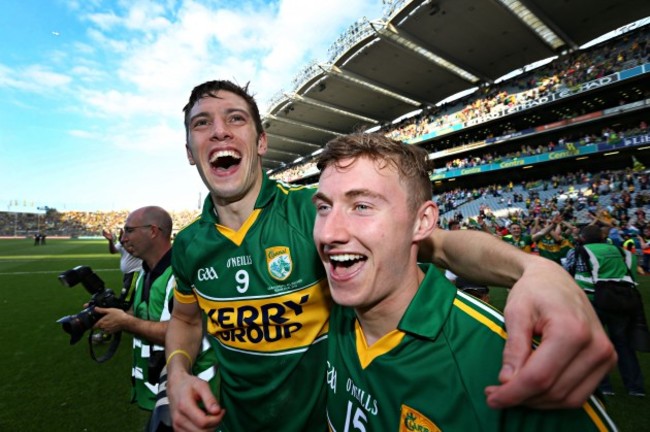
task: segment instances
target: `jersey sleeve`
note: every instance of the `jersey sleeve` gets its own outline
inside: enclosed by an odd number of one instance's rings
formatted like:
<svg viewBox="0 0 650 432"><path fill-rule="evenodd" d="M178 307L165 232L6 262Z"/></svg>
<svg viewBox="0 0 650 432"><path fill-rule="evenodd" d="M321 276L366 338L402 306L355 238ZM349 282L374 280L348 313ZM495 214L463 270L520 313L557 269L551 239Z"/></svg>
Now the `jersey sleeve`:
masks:
<svg viewBox="0 0 650 432"><path fill-rule="evenodd" d="M177 236L172 247L172 268L176 281L173 293L175 299L181 303L186 304L198 302L191 287L190 279L188 271L189 266L185 265L187 260L187 249L189 242L183 234L186 234L184 232L180 232Z"/></svg>
<svg viewBox="0 0 650 432"><path fill-rule="evenodd" d="M289 222L297 227L300 232L304 232L311 238L313 234L313 230L316 214L316 209L312 199L313 196L316 191L316 187L310 187L303 186L299 187L291 187L288 191L288 198L289 202L288 209L289 214L287 216Z"/></svg>

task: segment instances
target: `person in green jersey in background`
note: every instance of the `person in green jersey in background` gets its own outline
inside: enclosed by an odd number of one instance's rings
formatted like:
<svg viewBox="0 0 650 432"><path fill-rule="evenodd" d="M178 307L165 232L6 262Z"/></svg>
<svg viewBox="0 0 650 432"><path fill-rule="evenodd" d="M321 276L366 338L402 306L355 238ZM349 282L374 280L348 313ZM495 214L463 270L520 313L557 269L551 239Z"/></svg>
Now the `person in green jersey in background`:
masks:
<svg viewBox="0 0 650 432"><path fill-rule="evenodd" d="M513 245L523 251L527 253L531 253L533 241L531 236L527 234L522 234L522 225L518 222L512 222L508 228L509 234L504 235L502 239L508 243Z"/></svg>
<svg viewBox="0 0 650 432"><path fill-rule="evenodd" d="M314 239L326 272L334 303L330 319L326 381L328 385L327 414L330 430L409 431L423 430L481 431L594 431L617 430L599 401L592 397L580 408L542 411L521 406L507 409L492 409L486 404L485 387L497 384L502 352L507 337L502 316L492 308L455 289L432 264L418 264L418 243L430 237L437 224L438 208L430 199L432 191L427 168L427 152L420 148L394 141L380 134L356 134L336 138L329 142L319 157L318 167L321 172L318 189L313 199L317 213L314 229Z"/></svg>
<svg viewBox="0 0 650 432"><path fill-rule="evenodd" d="M325 405L326 388L324 380L328 322L331 303L327 280L312 238L315 215L311 189L289 186L269 179L262 170L261 158L267 150L267 141L256 102L246 88L228 81L209 81L194 88L184 109L187 155L209 190L201 216L177 234L172 251L172 264L177 281L173 311L166 338L169 399L175 431L220 429L235 431L276 430L291 431L326 430ZM567 273L559 270L549 261L527 255L487 234L436 230L419 245L423 260L434 262L468 279L491 285L513 286L505 313L511 335L504 351L499 383L486 389L488 403L494 407L523 404L548 407L581 405L615 361L613 349L587 300ZM216 397L205 384L187 372L198 349L204 320L219 362L220 388ZM544 341L531 357L530 336L539 333Z"/></svg>
<svg viewBox="0 0 650 432"><path fill-rule="evenodd" d="M573 246L569 240L563 235L562 228L562 215L555 215L546 221L546 225L542 228L540 226L540 218L536 216L535 222L531 230L533 242L536 243L539 255L560 264L562 263L562 259L565 258L568 252Z"/></svg>
<svg viewBox="0 0 650 432"><path fill-rule="evenodd" d="M170 309L175 282L171 267L171 243L172 219L166 210L156 206L146 206L133 211L127 217L120 240L122 245L132 256L142 259L142 270L136 282L132 309L127 312L117 308L104 308L96 307L96 312L105 315L93 326L111 334L120 331L126 331L133 334L133 361L132 376L133 388L132 397L139 407L149 411L153 410L158 390L159 375L165 363L164 348L164 339L171 313ZM214 355L207 345L192 371L203 380L209 382L215 382L216 375Z"/></svg>

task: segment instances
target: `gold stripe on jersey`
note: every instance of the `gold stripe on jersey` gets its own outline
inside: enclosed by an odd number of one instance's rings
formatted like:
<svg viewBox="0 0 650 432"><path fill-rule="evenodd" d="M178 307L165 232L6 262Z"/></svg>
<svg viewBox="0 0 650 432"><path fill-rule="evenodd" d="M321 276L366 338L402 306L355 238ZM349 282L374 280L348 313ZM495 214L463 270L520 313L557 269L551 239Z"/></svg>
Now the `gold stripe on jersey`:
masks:
<svg viewBox="0 0 650 432"><path fill-rule="evenodd" d="M185 294L178 291L177 285L174 289L173 294L174 292L174 297L179 303L186 304L196 303L197 302L197 298L195 296L193 292L189 294Z"/></svg>
<svg viewBox="0 0 650 432"><path fill-rule="evenodd" d="M587 414L595 424L599 431L606 431L611 430L603 422L602 418L599 414L595 412L594 408L589 404L589 400L583 404L583 408Z"/></svg>
<svg viewBox="0 0 650 432"><path fill-rule="evenodd" d="M356 345L357 353L362 369L365 369L377 357L389 352L400 344L406 333L396 329L383 336L369 348L366 339L358 320L355 320L355 327Z"/></svg>
<svg viewBox="0 0 650 432"><path fill-rule="evenodd" d="M199 305L207 316L207 331L225 346L236 350L263 353L275 353L309 346L317 339L327 333L330 310L330 299L326 280L322 280L315 284L300 290L271 297L254 297L212 300L197 294Z"/></svg>
<svg viewBox="0 0 650 432"><path fill-rule="evenodd" d="M251 227L257 219L261 213L262 209L255 209L247 219L237 231L231 229L231 228L218 224L216 225L217 229L222 235L230 240L238 246L242 244L246 234Z"/></svg>
<svg viewBox="0 0 650 432"><path fill-rule="evenodd" d="M295 191L303 189L315 188L312 186L306 185L295 186L283 183L283 182L278 181L276 185L280 191L287 195L288 195L290 191Z"/></svg>
<svg viewBox="0 0 650 432"><path fill-rule="evenodd" d="M487 327L495 333L502 337L503 339L507 339L507 334L503 328L499 325L495 323L486 316L456 298L453 302L453 304L467 314Z"/></svg>
<svg viewBox="0 0 650 432"><path fill-rule="evenodd" d="M473 308L469 305L456 298L453 303L454 305L473 318L478 321L503 338L507 340L507 332L497 323L491 320L488 316L484 315L479 311ZM607 431L612 429L608 427L603 423L603 418L607 418L607 414L598 414L591 405L590 405L588 401L583 404L582 409L585 411L599 431ZM533 346L537 346L537 342L533 342ZM490 307L490 305L485 305L486 309Z"/></svg>

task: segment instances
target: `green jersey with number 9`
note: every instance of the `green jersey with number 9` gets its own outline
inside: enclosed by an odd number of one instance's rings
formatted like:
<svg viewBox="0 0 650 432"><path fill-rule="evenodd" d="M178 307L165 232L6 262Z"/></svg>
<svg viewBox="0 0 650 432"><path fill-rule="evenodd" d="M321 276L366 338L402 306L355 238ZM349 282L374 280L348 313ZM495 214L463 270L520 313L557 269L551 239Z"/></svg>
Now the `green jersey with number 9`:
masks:
<svg viewBox="0 0 650 432"><path fill-rule="evenodd" d="M325 409L325 365L328 323L331 305L325 274L314 244L312 234L316 211L311 200L314 190L310 188L289 186L270 180L264 175L262 189L255 204L255 210L238 232L220 225L211 198L207 198L200 218L179 232L174 242L172 263L178 284L174 297L181 303L197 302L205 317L210 341L217 354L221 381L219 402L227 411L220 431L283 431L326 430Z"/></svg>

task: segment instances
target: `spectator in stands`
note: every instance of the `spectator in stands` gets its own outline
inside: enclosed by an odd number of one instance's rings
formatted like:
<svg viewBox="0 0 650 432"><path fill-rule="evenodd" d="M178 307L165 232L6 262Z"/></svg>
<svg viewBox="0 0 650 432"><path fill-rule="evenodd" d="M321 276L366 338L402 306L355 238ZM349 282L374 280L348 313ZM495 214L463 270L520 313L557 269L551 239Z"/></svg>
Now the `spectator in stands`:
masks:
<svg viewBox="0 0 650 432"><path fill-rule="evenodd" d="M533 240L532 237L526 234L522 234L522 228L520 222L513 222L508 226L509 234L503 235L502 239L507 242L517 247L523 251L529 253L533 252L532 251Z"/></svg>
<svg viewBox="0 0 650 432"><path fill-rule="evenodd" d="M551 260L561 265L562 260L573 246L562 234L562 228L561 223L562 219L561 215L557 214L547 221L542 229L540 219L542 218L537 217L531 231L532 235L532 240L536 243L540 256Z"/></svg>
<svg viewBox="0 0 650 432"><path fill-rule="evenodd" d="M489 304L490 299L489 294L489 287L483 284L479 284L458 276L448 269L445 272L445 277L456 286L456 288ZM449 223L448 229L452 231L461 229L460 223L454 220Z"/></svg>
<svg viewBox="0 0 650 432"><path fill-rule="evenodd" d="M288 189L268 179L262 170L261 158L267 150L267 142L256 103L247 90L227 81L211 81L196 87L184 109L188 158L210 190L201 217L178 234L173 249L174 271L178 281L172 317L167 334L166 347L170 352L186 353L169 359L169 395L175 427L194 425L203 428L213 428L223 420L225 427L234 430L301 430L326 427L323 407L325 368L325 343L319 343L327 322L329 307L324 276L311 236L315 211L311 203L312 192L303 188ZM423 256L450 267L463 276L484 278L483 282L502 284L523 276L510 293L510 304L520 306L519 317L508 330L528 356L530 347L526 342L536 324L544 339L535 359L540 361L537 373L553 376L553 388L574 389L569 396L562 390L562 402L546 396L555 394L552 389L531 386L531 372L524 368L506 366L501 377L507 384L489 390L488 401L492 406L500 407L529 402L573 406L591 392L591 386L611 365L611 345L603 340L602 328L590 321L596 317L582 295L574 296L576 288L566 280L567 276L552 263L523 254L486 235L436 230L420 245ZM278 294L269 291L268 287L281 289L282 300L295 306L276 322L296 329L291 339L279 338L253 341L244 336L245 328L232 329L236 324L234 315L214 312L222 307L244 307L256 314L278 306ZM204 383L188 376L186 354L191 358L200 341L203 318L207 319L220 362L221 386L219 403ZM555 338L544 329L562 329L561 346L553 346ZM298 308L311 310L307 327L295 313ZM220 294L227 285L234 289L232 281L237 281L237 291L230 292L228 300ZM252 381L265 382L264 392L257 383L251 393L245 386ZM219 265L219 273L212 267L215 260L234 263L231 267ZM588 328L590 335L577 335L569 329ZM522 353L505 352L505 358L520 358ZM550 283L555 288L551 291L538 289ZM295 268L290 264L297 258L302 264ZM560 359L568 360L561 368L556 369ZM530 315L539 316L539 323L532 322ZM279 356L250 355L283 353ZM567 346L567 336L576 338ZM367 205L360 203L359 210L365 210ZM517 397L507 396L516 389ZM295 286L306 287L297 293ZM526 296L518 294L525 287ZM536 305L528 303L534 296ZM533 397L540 390L545 394Z"/></svg>
<svg viewBox="0 0 650 432"><path fill-rule="evenodd" d="M642 253L642 267L644 271L644 274L648 274L650 271L650 225L646 225L643 231L643 233L640 237L640 241Z"/></svg>
<svg viewBox="0 0 650 432"><path fill-rule="evenodd" d="M132 373L133 391L133 399L141 409L153 410L158 387L159 375L165 363L164 349L163 345L170 315L171 298L175 284L171 266L171 242L172 220L168 213L160 207L150 206L137 209L130 213L126 219L121 238L122 245L135 257L142 260L142 274L138 278L131 310L127 312L116 308L104 308L96 307L96 312L104 315L93 327L109 333L124 331L133 334L133 344L134 356ZM194 365L193 372L207 380L212 380L214 389L216 373L214 369L215 358L210 349L203 351Z"/></svg>
<svg viewBox="0 0 650 432"><path fill-rule="evenodd" d="M636 255L617 247L603 242L600 227L593 225L588 225L581 230L581 239L584 247L577 249L574 253L574 262L567 261L567 270L575 276L576 281L585 291L593 302L594 284L598 281L602 280L615 281L624 281L636 285ZM635 351L631 346L630 335L635 322L635 316L628 313L619 313L614 311L601 309L594 305L597 313L603 324L607 329L618 355L618 367L624 384L630 396L645 397L645 388L642 372ZM610 381L609 376L605 376L599 387L602 393L606 395L614 395L614 391Z"/></svg>
<svg viewBox="0 0 650 432"><path fill-rule="evenodd" d="M645 211L641 208L640 208L636 210L635 215L636 216L633 222L632 223L634 227L640 231L642 231L648 224L648 222L646 218Z"/></svg>

